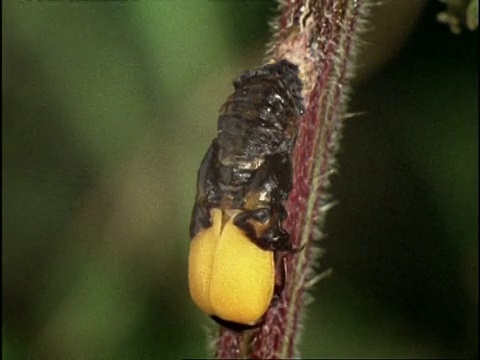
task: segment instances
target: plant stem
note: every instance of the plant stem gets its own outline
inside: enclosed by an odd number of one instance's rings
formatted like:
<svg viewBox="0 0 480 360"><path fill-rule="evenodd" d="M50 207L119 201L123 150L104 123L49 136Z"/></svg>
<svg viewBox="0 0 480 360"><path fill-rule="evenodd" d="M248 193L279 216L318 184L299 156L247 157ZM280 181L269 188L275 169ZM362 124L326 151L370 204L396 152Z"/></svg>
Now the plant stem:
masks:
<svg viewBox="0 0 480 360"><path fill-rule="evenodd" d="M294 176L293 187L286 205L288 216L284 226L289 233L294 246L305 246L301 252L286 257L287 268L285 286L280 301L270 307L266 314L265 322L261 328L252 332L238 333L222 328L216 341L216 358L236 358L267 359L299 357L297 346L305 306L308 300L306 290L319 279L312 266L320 258L321 250L316 243L321 237L325 214L332 204L326 191L329 185L329 177L334 170L335 156L339 143L343 120L348 117L346 110L350 80L355 66L357 40L366 22L369 5L363 0L291 0L282 2L279 17L273 25L274 37L264 62L286 59L299 66L301 79L303 83L303 95L306 111L300 122L296 144L292 157L294 166Z"/></svg>

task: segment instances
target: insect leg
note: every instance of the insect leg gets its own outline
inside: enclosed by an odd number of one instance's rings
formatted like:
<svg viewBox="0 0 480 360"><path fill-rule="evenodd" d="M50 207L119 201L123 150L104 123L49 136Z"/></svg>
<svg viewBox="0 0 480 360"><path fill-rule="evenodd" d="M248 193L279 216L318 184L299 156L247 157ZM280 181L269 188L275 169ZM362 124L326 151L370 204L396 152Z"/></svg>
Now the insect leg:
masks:
<svg viewBox="0 0 480 360"><path fill-rule="evenodd" d="M288 154L279 153L271 156L267 157L261 167L253 174L246 187L245 204L245 211L235 217L234 224L246 232L250 239L262 249L274 251L287 251L291 250L291 244L288 233L282 227L282 223L287 215L282 203L287 199L291 184L291 165Z"/></svg>

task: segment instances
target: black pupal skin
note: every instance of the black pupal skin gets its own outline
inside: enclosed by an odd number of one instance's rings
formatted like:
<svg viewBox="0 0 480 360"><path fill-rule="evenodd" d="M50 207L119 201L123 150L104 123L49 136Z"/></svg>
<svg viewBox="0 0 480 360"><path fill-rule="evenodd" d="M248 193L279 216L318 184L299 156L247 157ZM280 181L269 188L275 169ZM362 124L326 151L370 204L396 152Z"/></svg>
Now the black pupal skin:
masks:
<svg viewBox="0 0 480 360"><path fill-rule="evenodd" d="M234 83L235 91L221 108L218 120L218 136L213 141L202 161L198 174L197 193L190 226L191 239L201 230L212 226L209 212L210 208L220 208L228 215L227 210L237 210L234 224L246 232L249 238L264 250L287 251L292 247L288 235L281 225L287 214L282 203L287 199L292 186L292 170L291 155L295 142L299 119L304 110L301 94L302 84L298 76L298 67L284 59L276 63L269 64L244 72Z"/></svg>

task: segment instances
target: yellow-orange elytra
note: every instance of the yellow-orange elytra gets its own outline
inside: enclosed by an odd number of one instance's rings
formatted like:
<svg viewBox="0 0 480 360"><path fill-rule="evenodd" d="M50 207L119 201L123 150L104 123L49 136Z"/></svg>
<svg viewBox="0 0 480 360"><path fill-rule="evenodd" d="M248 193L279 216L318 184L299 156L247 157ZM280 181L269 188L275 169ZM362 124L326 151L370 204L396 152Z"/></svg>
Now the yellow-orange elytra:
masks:
<svg viewBox="0 0 480 360"><path fill-rule="evenodd" d="M189 287L191 296L195 304L207 314L232 322L249 325L253 325L259 321L269 307L273 295L275 280L274 252L262 249L252 242L233 222L234 215L222 226L223 210L213 208L210 212L213 225L200 231L191 241L189 256Z"/></svg>

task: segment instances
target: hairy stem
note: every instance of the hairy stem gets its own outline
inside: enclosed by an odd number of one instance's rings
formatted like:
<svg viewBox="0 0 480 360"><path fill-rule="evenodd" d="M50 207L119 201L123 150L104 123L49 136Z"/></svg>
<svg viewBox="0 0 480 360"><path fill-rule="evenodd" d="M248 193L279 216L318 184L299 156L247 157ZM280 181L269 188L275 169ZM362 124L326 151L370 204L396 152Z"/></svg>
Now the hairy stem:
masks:
<svg viewBox="0 0 480 360"><path fill-rule="evenodd" d="M304 250L287 258L286 284L280 300L268 310L264 325L259 329L249 332L237 333L221 327L216 343L216 358L241 358L264 359L290 358L299 356L297 346L307 295L306 290L319 279L312 267L322 254L316 242L321 238L325 213L332 204L326 191L329 184L329 176L333 172L342 123L347 116L346 105L348 98L349 82L355 66L355 49L358 36L365 24L369 6L365 0L288 0L280 5L280 16L273 25L274 37L264 62L286 59L299 66L306 112L301 120L296 145L293 153L294 173L293 187L286 205L288 217L284 225L289 232L293 245L304 246Z"/></svg>

